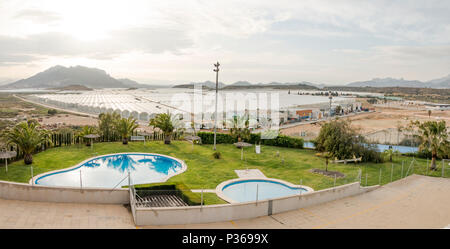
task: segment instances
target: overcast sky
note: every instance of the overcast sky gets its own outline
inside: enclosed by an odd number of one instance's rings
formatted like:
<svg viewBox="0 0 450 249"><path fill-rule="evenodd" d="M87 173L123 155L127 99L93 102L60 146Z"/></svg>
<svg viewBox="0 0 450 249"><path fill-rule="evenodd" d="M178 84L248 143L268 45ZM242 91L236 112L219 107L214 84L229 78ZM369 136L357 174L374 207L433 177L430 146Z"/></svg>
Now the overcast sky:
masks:
<svg viewBox="0 0 450 249"><path fill-rule="evenodd" d="M226 0L134 1L66 0L32 1L0 0L0 79L16 79L25 78L55 65L71 66L80 65L103 69L116 78L125 77L145 83L154 83L180 81L184 82L214 80L213 63L219 61L221 65L220 82L231 83L240 79L255 82L291 82L308 81L317 83L336 84L387 77L422 80L424 81L450 75L450 1L395 0L349 1L339 0L319 1L248 0L242 1Z"/></svg>

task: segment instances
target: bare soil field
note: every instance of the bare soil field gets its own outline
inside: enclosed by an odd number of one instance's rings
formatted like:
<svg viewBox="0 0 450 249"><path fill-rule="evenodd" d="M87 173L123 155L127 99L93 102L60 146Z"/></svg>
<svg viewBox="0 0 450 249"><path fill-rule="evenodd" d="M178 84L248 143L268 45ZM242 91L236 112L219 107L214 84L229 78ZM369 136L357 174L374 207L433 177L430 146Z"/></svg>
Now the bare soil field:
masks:
<svg viewBox="0 0 450 249"><path fill-rule="evenodd" d="M397 129L398 125L405 126L412 120L418 120L422 122L429 120L444 120L450 125L450 110L442 111L433 110L429 118L427 110L408 110L393 108L376 107L374 113L365 113L345 118L351 120L353 127L360 130L362 134L368 134L387 129ZM324 122L321 122L313 124L299 124L298 126L282 129L280 133L287 135L298 136L302 132L307 132L307 139L315 138L318 134L321 126Z"/></svg>

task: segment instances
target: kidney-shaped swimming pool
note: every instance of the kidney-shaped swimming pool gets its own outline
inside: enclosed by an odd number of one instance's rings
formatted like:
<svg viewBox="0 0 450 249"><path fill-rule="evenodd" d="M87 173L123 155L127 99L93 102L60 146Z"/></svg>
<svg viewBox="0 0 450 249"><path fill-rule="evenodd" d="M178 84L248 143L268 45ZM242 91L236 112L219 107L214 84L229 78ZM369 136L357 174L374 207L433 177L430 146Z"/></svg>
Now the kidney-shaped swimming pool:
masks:
<svg viewBox="0 0 450 249"><path fill-rule="evenodd" d="M157 154L141 153L119 153L91 158L71 168L42 174L34 177L34 184L39 185L52 186L75 187L114 188L117 184L117 187L128 185L128 181L127 177L129 172L133 184L137 184L163 182L169 178L186 170L186 165L180 160L167 156Z"/></svg>
<svg viewBox="0 0 450 249"><path fill-rule="evenodd" d="M270 199L300 194L313 191L311 187L294 185L280 180L267 178L268 179L237 179L225 182L221 184L217 187L216 191L221 198L231 203L240 202L246 202L260 200Z"/></svg>

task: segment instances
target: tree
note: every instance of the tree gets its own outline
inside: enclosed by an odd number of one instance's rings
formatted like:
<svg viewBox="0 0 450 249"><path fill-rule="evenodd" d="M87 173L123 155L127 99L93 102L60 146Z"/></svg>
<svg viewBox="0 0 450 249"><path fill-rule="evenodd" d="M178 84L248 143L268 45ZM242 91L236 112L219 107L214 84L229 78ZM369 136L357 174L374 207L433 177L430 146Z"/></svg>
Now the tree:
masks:
<svg viewBox="0 0 450 249"><path fill-rule="evenodd" d="M395 150L391 148L386 150L383 153L384 155L388 157L390 162L394 161L393 160L393 156L396 156L400 154L398 150Z"/></svg>
<svg viewBox="0 0 450 249"><path fill-rule="evenodd" d="M426 121L422 123L419 121L414 122L419 132L419 136L421 143L419 147L420 150L427 150L431 152L432 158L430 168L432 170L437 170L436 164L436 160L438 156L446 155L446 151L450 145L448 138L448 132L446 126L446 122L443 120L438 122L436 121Z"/></svg>
<svg viewBox="0 0 450 249"><path fill-rule="evenodd" d="M24 163L28 165L33 163L32 154L37 147L41 146L45 143L51 143L50 132L44 129L41 129L39 124L32 120L27 122L22 122L9 129L5 131L4 136L6 140L8 145L15 144L23 152L24 156Z"/></svg>
<svg viewBox="0 0 450 249"><path fill-rule="evenodd" d="M75 138L82 139L84 141L86 141L86 146L90 146L91 144L91 139L88 139L84 137L84 136L92 134L96 134L97 132L97 131L96 127L92 126L85 125L87 126L83 126L82 130L77 133L76 132Z"/></svg>
<svg viewBox="0 0 450 249"><path fill-rule="evenodd" d="M118 134L120 134L122 138L122 143L125 145L129 144L128 143L128 138L139 126L136 119L130 116L131 117L118 119L114 124L114 128Z"/></svg>
<svg viewBox="0 0 450 249"><path fill-rule="evenodd" d="M114 132L114 125L119 121L121 117L119 113L115 112L111 113L101 113L99 116L98 127L99 125L99 132L104 136L102 137L106 137L106 140L109 141L111 140L111 136Z"/></svg>
<svg viewBox="0 0 450 249"><path fill-rule="evenodd" d="M333 158L344 159L353 158L353 156L362 157L364 161L382 162L381 154L375 150L374 146L369 145L365 140L351 125L350 121L337 119L326 123L322 126L318 136L314 142L316 149L320 152L328 152Z"/></svg>
<svg viewBox="0 0 450 249"><path fill-rule="evenodd" d="M337 106L336 106L335 110L335 114L338 115L340 115L342 111L342 107L339 105Z"/></svg>
<svg viewBox="0 0 450 249"><path fill-rule="evenodd" d="M181 119L180 115L173 115L169 113L162 113L157 115L152 119L150 120L149 125L155 128L159 128L164 134L165 144L170 144L171 142L171 136L175 130L182 128L183 125Z"/></svg>
<svg viewBox="0 0 450 249"><path fill-rule="evenodd" d="M48 112L49 115L53 115L57 114L57 110L55 109L49 109Z"/></svg>
<svg viewBox="0 0 450 249"><path fill-rule="evenodd" d="M249 120L248 116L244 115L245 116L235 116L227 121L227 127L229 127L230 131L230 133L233 137L239 141L243 140L244 139L249 139L250 137Z"/></svg>

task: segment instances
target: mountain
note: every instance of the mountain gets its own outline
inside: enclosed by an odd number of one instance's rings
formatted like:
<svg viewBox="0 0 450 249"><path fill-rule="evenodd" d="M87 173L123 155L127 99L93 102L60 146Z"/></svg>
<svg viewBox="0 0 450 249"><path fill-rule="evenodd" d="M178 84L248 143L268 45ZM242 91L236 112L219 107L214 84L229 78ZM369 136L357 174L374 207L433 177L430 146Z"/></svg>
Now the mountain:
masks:
<svg viewBox="0 0 450 249"><path fill-rule="evenodd" d="M146 84L142 84L137 82L133 80L127 79L129 78L122 78L117 80L123 83L126 87L133 88L154 88L156 87L152 86Z"/></svg>
<svg viewBox="0 0 450 249"><path fill-rule="evenodd" d="M238 81L234 83L228 86L248 86L252 85L250 82L246 81Z"/></svg>
<svg viewBox="0 0 450 249"><path fill-rule="evenodd" d="M411 81L407 80L390 78L374 78L374 79L367 81L354 82L352 83L347 84L347 86L360 87L413 87L425 87L423 82L415 80Z"/></svg>
<svg viewBox="0 0 450 249"><path fill-rule="evenodd" d="M445 77L428 81L427 83L430 85L432 85L433 88L450 88L450 74Z"/></svg>
<svg viewBox="0 0 450 249"><path fill-rule="evenodd" d="M90 88L80 85L68 85L70 86L58 87L54 88L50 88L50 90L69 91L91 91L94 89Z"/></svg>
<svg viewBox="0 0 450 249"><path fill-rule="evenodd" d="M15 89L32 88L59 88L74 85L79 85L91 88L119 88L142 87L147 86L127 79L123 82L112 77L103 70L81 66L69 67L59 66L59 65L50 68L33 76L2 86L2 88L11 88Z"/></svg>
<svg viewBox="0 0 450 249"><path fill-rule="evenodd" d="M345 86L354 87L398 87L421 88L450 88L450 74L448 76L426 82L415 80L409 80L389 78L377 78L367 81L363 81L350 83Z"/></svg>
<svg viewBox="0 0 450 249"><path fill-rule="evenodd" d="M289 89L316 90L319 88L312 84L296 83L281 83L277 82L265 83L252 84L248 82L245 82L239 81L237 82L224 87L222 88L226 90L245 89Z"/></svg>
<svg viewBox="0 0 450 249"><path fill-rule="evenodd" d="M195 83L197 82L192 82L188 84L182 84L173 86L173 88L194 88L194 86L201 86L207 88L215 89L216 87L216 83L211 81L204 81L206 82L201 82ZM220 82L218 82L218 88L220 89L226 86L224 83Z"/></svg>

